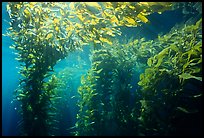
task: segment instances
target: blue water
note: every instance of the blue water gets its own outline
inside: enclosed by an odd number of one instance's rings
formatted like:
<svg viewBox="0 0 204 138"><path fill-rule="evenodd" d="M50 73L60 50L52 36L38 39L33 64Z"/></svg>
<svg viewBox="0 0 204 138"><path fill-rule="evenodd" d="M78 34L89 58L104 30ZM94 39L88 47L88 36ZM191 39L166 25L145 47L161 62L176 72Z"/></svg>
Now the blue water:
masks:
<svg viewBox="0 0 204 138"><path fill-rule="evenodd" d="M7 136L13 136L18 135L17 123L20 119L20 115L17 113L19 106L16 101L13 101L13 93L18 86L20 75L18 74L19 68L18 70L19 63L15 59L16 55L14 53L16 52L8 47L13 43L8 36L2 36L2 135ZM166 11L162 14L158 14L156 13L149 16L150 24L144 24L143 26L134 28L121 28L122 33L128 37L139 38L144 37L148 40L149 39L155 39L158 34L164 34L170 31L171 28L176 24L183 22L185 18L180 10L176 10L172 11ZM56 73L60 71L66 67L72 67L76 69L80 68L82 72L78 72L74 75L79 75L74 78L75 82L73 82L73 93L70 94L75 96L77 88L80 84L80 79L81 75L86 73L86 72L90 67L90 62L89 58L90 48L89 46L84 46L83 52L79 51L73 52L64 60L58 62L54 69ZM70 125L66 126L69 127L74 126L76 119L76 114L78 109L76 105L76 100L70 99L72 100L68 101L70 106L69 109L64 112L65 116L69 116L66 121ZM6 3L2 3L2 34L6 34L6 30L10 25L5 21L9 21L9 17L6 11ZM81 68L78 63L82 60L85 63ZM138 82L139 77L132 81ZM60 132L64 134L66 132ZM136 89L135 87L132 89ZM80 57L81 59L79 62ZM69 87L71 86L66 86Z"/></svg>

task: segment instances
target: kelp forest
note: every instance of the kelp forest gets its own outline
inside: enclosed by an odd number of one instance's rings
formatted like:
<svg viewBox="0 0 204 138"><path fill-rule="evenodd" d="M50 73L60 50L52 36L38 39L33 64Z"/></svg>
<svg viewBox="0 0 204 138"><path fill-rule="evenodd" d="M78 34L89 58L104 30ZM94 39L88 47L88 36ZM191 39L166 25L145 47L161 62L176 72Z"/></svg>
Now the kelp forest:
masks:
<svg viewBox="0 0 204 138"><path fill-rule="evenodd" d="M19 135L24 136L58 136L62 135L71 136L138 136L201 135L203 126L202 121L202 96L202 2L8 2L6 8L10 19L7 33L2 35L10 37L14 43L9 48L15 51L17 57L15 58L20 64L18 73L22 76L18 79L18 86L13 93L15 101L19 103L18 113L21 118L18 122ZM182 23L174 25L167 33L159 34L153 39L149 39L139 36L140 32L132 32L136 37L127 37L123 31L124 29L137 28L151 24L150 15L161 15L166 12L170 12L179 9L185 11L186 14L191 13L198 15ZM78 57L78 67L65 67L57 71L55 70L55 66L65 59L71 61L68 56L78 51L88 56L90 66L83 67L87 64L83 57ZM90 52L87 54L83 48L88 48Z"/></svg>

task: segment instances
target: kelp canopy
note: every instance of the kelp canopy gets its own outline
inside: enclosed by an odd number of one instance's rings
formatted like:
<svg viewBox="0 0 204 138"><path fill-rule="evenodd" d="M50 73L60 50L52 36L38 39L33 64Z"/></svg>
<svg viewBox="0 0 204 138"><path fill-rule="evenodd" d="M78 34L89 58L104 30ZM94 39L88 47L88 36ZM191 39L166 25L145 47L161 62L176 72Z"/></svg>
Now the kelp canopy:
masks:
<svg viewBox="0 0 204 138"><path fill-rule="evenodd" d="M166 127L166 125L176 118L155 119L155 114L158 114L156 108L165 102L177 100L184 91L186 80L193 79L198 81L202 81L201 75L202 51L202 39L201 27L202 19L195 24L190 26L185 26L181 29L176 27L169 33L154 40L147 41L143 38L138 40L131 40L126 44L122 44L117 41L116 37L122 34L119 27L135 27L140 26L145 23L149 23L148 16L153 13L161 13L167 10L173 10L177 4L170 2L65 2L8 2L7 9L11 20L8 34L15 43L10 47L17 51L18 56L17 60L22 63L20 73L23 77L20 81L20 85L16 93L17 97L22 103L23 127L23 131L22 135L52 135L53 121L55 108L50 109L58 98L53 98L57 95L57 78L53 75L49 81L45 81L58 61L67 57L70 52L78 49L82 50L85 45L92 45L91 68L85 76L82 76L81 81L82 86L78 87L78 92L82 99L78 102L79 112L76 117L78 120L75 126L76 130L75 135L110 135L111 131L117 131L116 135L150 135L159 132L166 135L177 132L177 126L173 124ZM131 84L131 79L136 71L136 64L142 64L145 72L140 75L140 81L136 84ZM133 106L129 103L131 96L131 91L136 85L141 93L142 98L138 98L136 94L134 96L135 100ZM178 110L186 112L191 112L178 103L171 107L170 114ZM167 87L162 83L165 77L176 83L172 85L170 81ZM166 120L159 126L151 126L157 121ZM159 97L161 102L154 102L155 97ZM179 85L179 89L172 89L175 84ZM111 130L106 128L110 125L116 128ZM175 129L168 129L168 127L175 127ZM108 76L108 80L104 79Z"/></svg>
<svg viewBox="0 0 204 138"><path fill-rule="evenodd" d="M7 5L7 9L9 13L11 19L10 26L12 27L8 29L13 33L10 33L12 39L23 44L19 48L20 51L24 50L24 44L27 42L35 42L36 45L45 45L53 48L64 55L67 51L72 50L79 48L85 44L91 42L95 44L99 44L103 45L105 43L112 44L111 39L113 37L116 35L121 35L118 26L122 26L135 27L144 23L148 22L147 16L155 12L162 12L171 9L172 3L162 3L152 2L148 3L144 2L89 2L77 2L79 3L72 2L68 3L44 2L12 2ZM43 41L44 43L37 44Z"/></svg>

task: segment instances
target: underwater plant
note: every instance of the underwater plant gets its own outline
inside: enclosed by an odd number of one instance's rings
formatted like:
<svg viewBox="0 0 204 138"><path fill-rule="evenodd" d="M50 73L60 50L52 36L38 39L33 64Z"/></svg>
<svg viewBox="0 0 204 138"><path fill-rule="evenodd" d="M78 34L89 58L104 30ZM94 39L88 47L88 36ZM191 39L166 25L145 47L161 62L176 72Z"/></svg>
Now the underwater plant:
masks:
<svg viewBox="0 0 204 138"><path fill-rule="evenodd" d="M153 47L155 44L162 46L154 56L148 58L147 62L148 68L145 69L145 72L140 75L140 80L137 84L141 86L141 91L143 98L140 102L141 102L141 114L139 118L141 122L141 127L140 131L145 135L200 135L202 126L200 122L202 111L201 99L202 95L202 85L201 87L202 79L202 19L199 19L195 24L191 25L187 25L178 27L174 27L169 33L163 36L158 36L158 39L153 42ZM193 128L194 132L187 130L192 130Z"/></svg>
<svg viewBox="0 0 204 138"><path fill-rule="evenodd" d="M57 115L55 116L55 120L57 120L56 128L60 129L54 132L54 134L58 136L66 136L73 135L73 131L75 130L75 126L73 127L75 120L71 115L72 114L76 114L75 111L76 113L78 109L74 109L75 105L76 106L79 95L77 95L77 89L80 82L80 78L81 74L83 74L87 71L85 68L77 69L78 70L74 69L77 67L67 67L55 74L58 79L58 85L55 90L56 96L58 96L60 99L55 102L54 107L56 107L56 111ZM82 61L79 65L83 63Z"/></svg>
<svg viewBox="0 0 204 138"><path fill-rule="evenodd" d="M161 13L166 10L171 10L173 3L169 2L162 3L160 2L103 2L99 3L95 2L81 2L77 3L73 2L68 3L54 2L8 2L7 9L10 19L9 37L14 41L14 45L9 46L17 51L18 58L15 59L22 63L20 73L22 77L19 83L19 87L16 92L16 99L22 102L22 106L23 128L23 135L35 136L40 135L50 135L49 129L52 129L50 119L51 114L49 114L50 107L53 96L57 94L53 91L56 87L56 77L52 76L51 81L47 83L46 78L50 76L49 72L54 72L53 68L59 60L64 59L69 53L71 51L78 49L82 49L82 46L88 43L93 43L96 50L97 50L97 45L100 48L106 45L112 45L112 39L117 35L121 35L120 29L116 27L121 26L134 27L142 24L140 22L145 23L149 22L147 16L155 12ZM99 74L102 70L98 70L97 70ZM94 94L91 90L91 94L94 95ZM85 100L90 100L90 97Z"/></svg>
<svg viewBox="0 0 204 138"><path fill-rule="evenodd" d="M87 103L83 100L79 102L80 111L77 116L78 120L76 124L77 130L76 135L175 135L181 132L181 136L185 134L185 123L181 121L181 126L175 126L178 124L175 123L177 118L186 118L186 116L192 116L194 121L196 117L200 117L196 120L198 125L201 117L198 113L201 113L201 83L198 84L198 90L194 96L192 95L188 97L195 98L197 101L190 99L188 104L185 98L189 94L185 93L187 86L191 84L191 82L184 84L182 83L183 79L193 79L201 81L202 48L201 19L195 25L175 27L170 33L163 36L158 36L158 40L145 41L144 37L139 40L131 40L126 44L118 44L114 40L113 44L102 49L94 50L92 56L92 67L86 77L87 78L81 77L82 85L79 89L80 96L84 98L87 96ZM128 92L128 86L122 83L128 84L130 80L124 80L131 78L131 70L129 73L125 72L122 78L117 76L128 68L132 68L136 62L147 64L143 67L146 72L140 75L140 80L138 83L141 87L142 98L135 102L136 106L128 108L128 104L130 95ZM196 73L199 72L198 76L191 75L186 73L181 75L182 71L188 66L188 70ZM188 124L189 129L193 129L191 125L196 126L194 122ZM200 126L197 126L198 130L194 133L200 133ZM98 92L93 94L92 98L87 93L92 93L94 92ZM186 105L191 106L190 110L187 110ZM181 59L184 55L187 59ZM130 75L129 77L125 78L128 74ZM97 78L94 83L95 76ZM199 107L195 108L197 104ZM192 62L191 66L188 65ZM107 126L113 126L111 128Z"/></svg>
<svg viewBox="0 0 204 138"><path fill-rule="evenodd" d="M78 103L79 108L79 112L77 115L77 121L75 125L77 130L74 135L137 135L137 121L132 115L140 112L135 109L133 110L131 103L132 103L131 99L134 99L136 95L132 96L130 91L132 87L131 80L133 76L134 67L137 59L134 52L132 50L128 45L121 45L118 41L114 41L114 45L110 45L109 47L104 47L103 49L93 50L91 58L92 66L86 75L81 77L81 85L78 89L81 99Z"/></svg>
<svg viewBox="0 0 204 138"><path fill-rule="evenodd" d="M200 2L178 2L173 5L173 9L180 9L178 8L182 9L182 13L185 15L192 14L196 14L194 13L198 14L196 13L202 14L202 3Z"/></svg>
<svg viewBox="0 0 204 138"><path fill-rule="evenodd" d="M53 71L53 67L59 59L63 59L67 53L64 49L59 50L59 41L57 46L54 41L50 41L50 38L46 39L49 35L45 30L47 29L42 27L42 24L46 23L45 17L46 13L46 7L44 10L44 3L40 3L43 5L39 5L36 3L14 3L10 2L12 3L8 3L7 7L11 20L10 25L12 26L9 28L10 32L9 35L14 42L14 45L10 47L18 51L18 57L16 60L23 63L21 66L20 74L22 75L22 79L20 81L20 87L16 90L17 100L21 101L22 105L22 112L23 122L22 124L24 129L22 135L50 135L48 130L50 122L49 119L50 116L48 112L52 107L49 106L51 101L54 94L52 92L55 87L55 78L53 75L51 82L45 82L45 78L51 75L47 73ZM31 13L31 10L36 11ZM46 5L47 8L49 5Z"/></svg>

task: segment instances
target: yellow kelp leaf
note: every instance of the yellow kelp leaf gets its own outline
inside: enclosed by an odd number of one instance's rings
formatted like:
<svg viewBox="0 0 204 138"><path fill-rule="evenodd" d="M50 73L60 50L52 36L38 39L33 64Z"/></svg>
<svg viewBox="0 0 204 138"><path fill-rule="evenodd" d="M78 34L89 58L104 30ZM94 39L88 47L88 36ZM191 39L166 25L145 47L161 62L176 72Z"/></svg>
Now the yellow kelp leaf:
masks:
<svg viewBox="0 0 204 138"><path fill-rule="evenodd" d="M193 55L197 55L198 53L196 50L192 49L187 52L185 53L188 53L188 62L192 56Z"/></svg>
<svg viewBox="0 0 204 138"><path fill-rule="evenodd" d="M172 2L139 2L139 5L149 7L153 6L156 7L161 7L159 8L163 7L166 7L171 6Z"/></svg>
<svg viewBox="0 0 204 138"><path fill-rule="evenodd" d="M18 95L21 97L26 97L26 95L21 93Z"/></svg>
<svg viewBox="0 0 204 138"><path fill-rule="evenodd" d="M100 43L100 41L98 40L94 40L94 43Z"/></svg>
<svg viewBox="0 0 204 138"><path fill-rule="evenodd" d="M108 30L110 31L107 31L107 34L111 36L115 36L115 33L114 35L112 30Z"/></svg>
<svg viewBox="0 0 204 138"><path fill-rule="evenodd" d="M23 50L23 47L17 46L19 47L16 47L17 50Z"/></svg>
<svg viewBox="0 0 204 138"><path fill-rule="evenodd" d="M27 18L31 16L31 14L29 10L27 9L25 9L24 12L25 17Z"/></svg>
<svg viewBox="0 0 204 138"><path fill-rule="evenodd" d="M18 3L16 6L17 9L20 9L21 7L20 3L19 5Z"/></svg>
<svg viewBox="0 0 204 138"><path fill-rule="evenodd" d="M120 6L122 7L120 8L124 9L126 6L126 4L124 4Z"/></svg>
<svg viewBox="0 0 204 138"><path fill-rule="evenodd" d="M63 10L61 9L60 8L60 12L63 17L65 14Z"/></svg>
<svg viewBox="0 0 204 138"><path fill-rule="evenodd" d="M138 2L141 4L145 6L147 6L150 7L148 6L160 5L159 3L161 2Z"/></svg>
<svg viewBox="0 0 204 138"><path fill-rule="evenodd" d="M95 34L94 36L93 32L90 32L88 35L83 37L83 39L88 40L89 38L91 42L93 39L94 37L95 39ZM87 36L88 36L88 37L87 38Z"/></svg>
<svg viewBox="0 0 204 138"><path fill-rule="evenodd" d="M105 8L110 9L110 8L113 9L113 6L111 2L104 2L104 4Z"/></svg>
<svg viewBox="0 0 204 138"><path fill-rule="evenodd" d="M109 44L110 45L112 45L112 42L105 38L101 37L99 39L103 42L105 42Z"/></svg>
<svg viewBox="0 0 204 138"><path fill-rule="evenodd" d="M71 18L75 18L75 16L71 15L67 17Z"/></svg>
<svg viewBox="0 0 204 138"><path fill-rule="evenodd" d="M189 61L189 64L192 66L196 65L202 62L202 58L201 57L199 58L195 58Z"/></svg>
<svg viewBox="0 0 204 138"><path fill-rule="evenodd" d="M142 22L147 23L148 21L148 19L140 13L137 15L137 19L138 17Z"/></svg>
<svg viewBox="0 0 204 138"><path fill-rule="evenodd" d="M130 5L129 4L129 8L133 10L135 9L135 7Z"/></svg>
<svg viewBox="0 0 204 138"><path fill-rule="evenodd" d="M54 24L58 24L59 23L59 19L56 18L53 20Z"/></svg>
<svg viewBox="0 0 204 138"><path fill-rule="evenodd" d="M151 66L153 62L152 59L153 58L149 58L147 61L148 66L152 67Z"/></svg>
<svg viewBox="0 0 204 138"><path fill-rule="evenodd" d="M34 58L34 55L33 54L29 54L28 57L30 58Z"/></svg>
<svg viewBox="0 0 204 138"><path fill-rule="evenodd" d="M34 59L32 59L31 62L31 63L35 64L33 63L36 63L36 60Z"/></svg>
<svg viewBox="0 0 204 138"><path fill-rule="evenodd" d="M94 64L92 65L96 65L96 66L102 63L102 61L96 61L92 63Z"/></svg>
<svg viewBox="0 0 204 138"><path fill-rule="evenodd" d="M164 49L156 56L158 60L157 65L156 63L155 67L159 67L160 66L162 62L164 57L165 57L166 54L168 54L168 49L170 48L166 48Z"/></svg>
<svg viewBox="0 0 204 138"><path fill-rule="evenodd" d="M144 73L140 74L140 80L143 80L144 78L144 74L142 74Z"/></svg>
<svg viewBox="0 0 204 138"><path fill-rule="evenodd" d="M162 58L164 57L164 55L168 54L169 47L168 47L164 49L157 55L158 60L160 58Z"/></svg>
<svg viewBox="0 0 204 138"><path fill-rule="evenodd" d="M45 17L47 19L50 17L46 14Z"/></svg>
<svg viewBox="0 0 204 138"><path fill-rule="evenodd" d="M30 2L29 5L30 3L29 7L32 8L38 3L36 2Z"/></svg>
<svg viewBox="0 0 204 138"><path fill-rule="evenodd" d="M118 7L114 9L116 11L114 12L118 12L121 11L121 7Z"/></svg>
<svg viewBox="0 0 204 138"><path fill-rule="evenodd" d="M83 22L85 18L80 14L76 16L80 19L79 20Z"/></svg>
<svg viewBox="0 0 204 138"><path fill-rule="evenodd" d="M160 6L168 7L172 6L173 2L155 2L156 4ZM150 2L150 3L154 3L154 2Z"/></svg>
<svg viewBox="0 0 204 138"><path fill-rule="evenodd" d="M47 40L53 37L53 33L49 33L45 39L47 39Z"/></svg>
<svg viewBox="0 0 204 138"><path fill-rule="evenodd" d="M173 45L170 45L170 48L175 51L178 52L179 50L179 49L175 44L171 44Z"/></svg>
<svg viewBox="0 0 204 138"><path fill-rule="evenodd" d="M91 76L87 76L87 80L90 81L91 81Z"/></svg>
<svg viewBox="0 0 204 138"><path fill-rule="evenodd" d="M69 6L71 10L74 10L75 7L74 2L70 2L70 5Z"/></svg>
<svg viewBox="0 0 204 138"><path fill-rule="evenodd" d="M197 77L192 75L188 73L181 73L183 74L179 75L179 78L184 80L187 79L193 78L198 80L201 81L202 81L202 77Z"/></svg>
<svg viewBox="0 0 204 138"><path fill-rule="evenodd" d="M116 23L118 26L119 22L116 16L112 16L114 17L111 17L110 21L113 23Z"/></svg>
<svg viewBox="0 0 204 138"><path fill-rule="evenodd" d="M99 2L83 2L88 6L90 6L94 8L101 9L101 6L97 3Z"/></svg>
<svg viewBox="0 0 204 138"><path fill-rule="evenodd" d="M162 58L159 58L157 64L156 63L155 67L159 67L161 64L163 60L163 56Z"/></svg>
<svg viewBox="0 0 204 138"><path fill-rule="evenodd" d="M62 21L62 26L65 26L67 23L64 21Z"/></svg>
<svg viewBox="0 0 204 138"><path fill-rule="evenodd" d="M15 60L20 61L18 60L22 60L22 58L15 58Z"/></svg>
<svg viewBox="0 0 204 138"><path fill-rule="evenodd" d="M83 28L82 24L77 23L74 25L78 28L83 29Z"/></svg>
<svg viewBox="0 0 204 138"><path fill-rule="evenodd" d="M89 17L93 19L102 19L104 18L97 17L96 14L88 14Z"/></svg>
<svg viewBox="0 0 204 138"><path fill-rule="evenodd" d="M85 84L85 79L83 74L81 77L81 83L82 85Z"/></svg>
<svg viewBox="0 0 204 138"><path fill-rule="evenodd" d="M59 27L57 26L56 25L55 29L58 33L59 31Z"/></svg>
<svg viewBox="0 0 204 138"><path fill-rule="evenodd" d="M193 48L193 49L197 50L197 51L202 53L202 41L198 42Z"/></svg>
<svg viewBox="0 0 204 138"><path fill-rule="evenodd" d="M71 36L72 32L73 31L69 31L67 35L67 39L68 38Z"/></svg>
<svg viewBox="0 0 204 138"><path fill-rule="evenodd" d="M63 51L63 47L60 45L58 46L59 50Z"/></svg>
<svg viewBox="0 0 204 138"><path fill-rule="evenodd" d="M68 31L72 31L73 29L73 27L71 26L70 26L66 27L66 29L67 33Z"/></svg>
<svg viewBox="0 0 204 138"><path fill-rule="evenodd" d="M98 74L102 72L100 71L103 71L103 69L101 69L95 72Z"/></svg>
<svg viewBox="0 0 204 138"><path fill-rule="evenodd" d="M15 46L13 45L8 47L11 49L15 49Z"/></svg>
<svg viewBox="0 0 204 138"><path fill-rule="evenodd" d="M31 5L36 5L38 3L36 2L30 2Z"/></svg>
<svg viewBox="0 0 204 138"><path fill-rule="evenodd" d="M193 70L189 72L191 73L197 73L201 72L201 68L194 68L196 69L191 69Z"/></svg>
<svg viewBox="0 0 204 138"><path fill-rule="evenodd" d="M200 25L202 25L202 17L200 20L196 22L195 29L199 28Z"/></svg>
<svg viewBox="0 0 204 138"><path fill-rule="evenodd" d="M202 63L202 55L200 55L200 61L199 59L198 63Z"/></svg>
<svg viewBox="0 0 204 138"><path fill-rule="evenodd" d="M95 25L99 23L95 21L97 20L96 19L92 19L90 23L91 25Z"/></svg>
<svg viewBox="0 0 204 138"><path fill-rule="evenodd" d="M134 25L135 24L136 24L135 20L133 18L127 17L123 17L123 19L124 19L129 23Z"/></svg>
<svg viewBox="0 0 204 138"><path fill-rule="evenodd" d="M11 11L9 10L11 9L8 3L6 6L7 11Z"/></svg>
<svg viewBox="0 0 204 138"><path fill-rule="evenodd" d="M111 16L111 12L110 14L109 11L104 10L102 15L104 18L109 17Z"/></svg>
<svg viewBox="0 0 204 138"><path fill-rule="evenodd" d="M138 24L137 22L135 22L135 20L133 18L130 18L130 17L123 17L123 20L121 21L123 25L128 26L128 27L137 26ZM123 21L126 21L126 22ZM126 22L128 22L126 23Z"/></svg>
<svg viewBox="0 0 204 138"><path fill-rule="evenodd" d="M93 76L97 79L99 79L101 77L99 76Z"/></svg>
<svg viewBox="0 0 204 138"><path fill-rule="evenodd" d="M40 15L42 11L43 10L38 7L37 7L33 10L36 10L34 11Z"/></svg>
<svg viewBox="0 0 204 138"><path fill-rule="evenodd" d="M143 86L144 85L143 81L139 81L137 84L140 86Z"/></svg>
<svg viewBox="0 0 204 138"><path fill-rule="evenodd" d="M140 2L137 4L144 6L149 6L149 3L147 2Z"/></svg>

